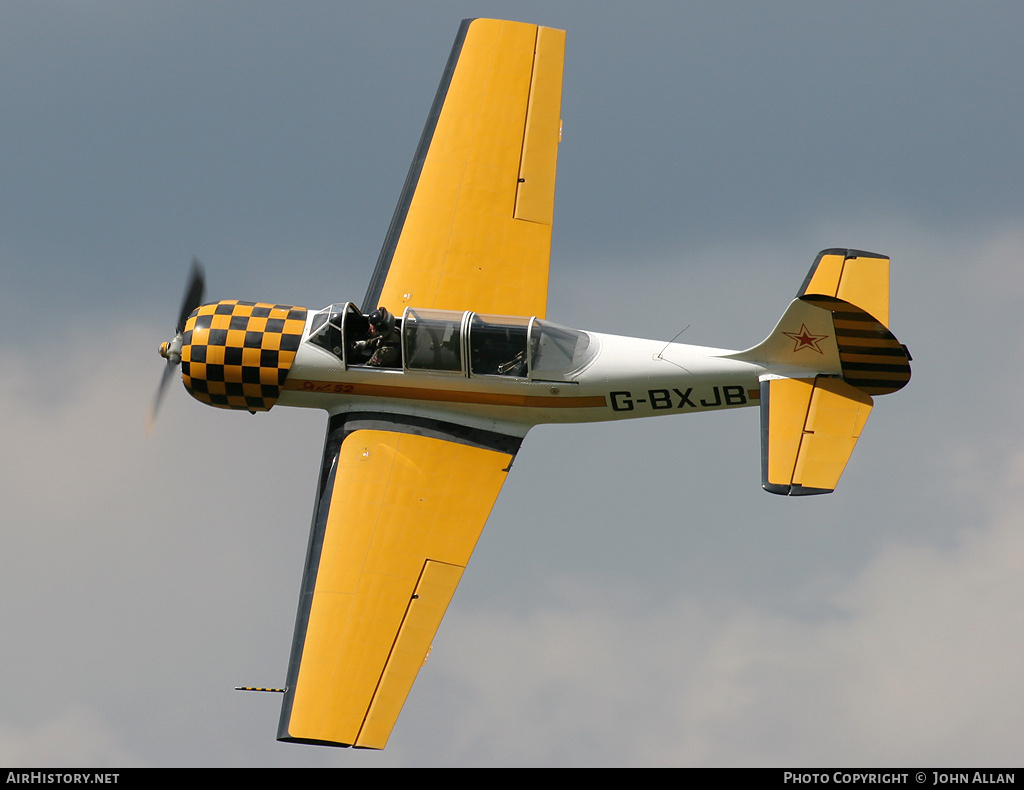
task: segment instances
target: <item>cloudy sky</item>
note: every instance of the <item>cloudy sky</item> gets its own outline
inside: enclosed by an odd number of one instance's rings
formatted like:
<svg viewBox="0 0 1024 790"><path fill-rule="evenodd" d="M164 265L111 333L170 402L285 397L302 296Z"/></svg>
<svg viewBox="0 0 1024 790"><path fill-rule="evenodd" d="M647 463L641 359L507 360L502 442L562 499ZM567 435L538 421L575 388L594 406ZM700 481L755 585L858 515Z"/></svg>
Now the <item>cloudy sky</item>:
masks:
<svg viewBox="0 0 1024 790"><path fill-rule="evenodd" d="M0 620L0 764L44 766L769 765L1020 765L1024 706L1024 435L1019 416L1024 325L1024 85L1024 8L1018 2L696 3L508 2L7 2L0 5ZM142 420L163 369L155 347L170 336L192 254L206 263L210 296L317 306L362 297L460 18L507 17L568 30L549 316L564 325L665 339L742 349L768 334L820 248L846 245L892 256L892 329L914 352L914 379L902 393L880 399L836 494L794 501L761 491L757 410L602 425L537 427L529 436L384 753L277 744L278 696L235 693L233 685L283 685L326 416L285 408L255 417L206 408L175 387L149 439Z"/></svg>

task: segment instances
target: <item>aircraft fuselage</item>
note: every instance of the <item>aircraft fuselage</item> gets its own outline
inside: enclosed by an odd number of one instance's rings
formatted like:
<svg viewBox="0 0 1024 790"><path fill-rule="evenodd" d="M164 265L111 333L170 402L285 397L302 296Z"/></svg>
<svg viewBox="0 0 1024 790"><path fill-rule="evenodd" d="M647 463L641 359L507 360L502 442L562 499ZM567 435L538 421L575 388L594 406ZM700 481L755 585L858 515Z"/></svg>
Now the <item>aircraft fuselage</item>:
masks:
<svg viewBox="0 0 1024 790"><path fill-rule="evenodd" d="M323 349L306 341L301 344L278 402L282 405L319 408L332 412L359 410L405 413L456 421L520 435L536 424L606 421L750 406L759 403L758 377L765 371L759 366L726 358L728 350L582 331L588 342L588 352L582 364L567 370L523 371L526 375L477 374L463 365L459 371L413 370L406 366L388 369L364 364L349 365Z"/></svg>
<svg viewBox="0 0 1024 790"><path fill-rule="evenodd" d="M323 409L333 414L349 411L396 413L452 422L521 437L536 424L604 421L742 407L759 403L759 378L766 368L730 357L732 351L575 330L534 318L408 308L386 336L375 336L366 317L350 303L336 304L315 312L293 306L224 301L201 306L189 318L183 338L182 371L186 388L201 401L224 408L267 410L276 404ZM372 353L383 346L390 347L385 354Z"/></svg>

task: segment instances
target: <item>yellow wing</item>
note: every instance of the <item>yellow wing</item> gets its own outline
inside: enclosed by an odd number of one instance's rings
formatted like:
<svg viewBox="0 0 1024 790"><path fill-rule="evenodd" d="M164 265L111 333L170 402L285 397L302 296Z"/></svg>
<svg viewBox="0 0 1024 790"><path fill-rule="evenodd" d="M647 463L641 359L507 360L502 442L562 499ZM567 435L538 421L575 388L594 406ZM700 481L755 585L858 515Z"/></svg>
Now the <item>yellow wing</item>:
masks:
<svg viewBox="0 0 1024 790"><path fill-rule="evenodd" d="M545 315L558 140L561 134L560 108L565 32L516 22L478 19L463 22L444 73L364 302L364 312L382 305L398 316L406 306L511 315Z"/></svg>
<svg viewBox="0 0 1024 790"><path fill-rule="evenodd" d="M521 439L412 417L379 414L343 414L330 420L278 736L279 740L383 749L502 485Z"/></svg>

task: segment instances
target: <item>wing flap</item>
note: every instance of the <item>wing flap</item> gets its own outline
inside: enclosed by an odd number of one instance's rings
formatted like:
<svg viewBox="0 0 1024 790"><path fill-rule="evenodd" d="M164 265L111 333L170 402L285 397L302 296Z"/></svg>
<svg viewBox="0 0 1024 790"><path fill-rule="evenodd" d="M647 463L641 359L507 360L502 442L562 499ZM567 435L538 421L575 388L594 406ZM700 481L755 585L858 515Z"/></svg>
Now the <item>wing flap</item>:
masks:
<svg viewBox="0 0 1024 790"><path fill-rule="evenodd" d="M503 483L519 440L484 434L474 443L464 429L446 431L443 424L410 423L385 416L369 421L350 415L332 418L325 452L320 495L312 531L278 739L382 749L429 648L430 643Z"/></svg>
<svg viewBox="0 0 1024 790"><path fill-rule="evenodd" d="M413 681L429 653L433 639L461 577L464 567L428 560L424 564L422 573L408 607L364 724L354 745L371 748L383 748L407 696Z"/></svg>

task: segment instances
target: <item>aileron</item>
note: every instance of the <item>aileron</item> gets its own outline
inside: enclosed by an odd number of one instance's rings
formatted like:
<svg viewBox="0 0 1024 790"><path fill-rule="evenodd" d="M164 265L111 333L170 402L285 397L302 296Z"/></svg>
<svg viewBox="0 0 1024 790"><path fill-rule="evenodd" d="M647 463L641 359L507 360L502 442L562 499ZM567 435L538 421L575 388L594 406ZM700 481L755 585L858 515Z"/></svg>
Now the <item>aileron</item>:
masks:
<svg viewBox="0 0 1024 790"><path fill-rule="evenodd" d="M541 27L537 31L536 45L516 195L514 215L516 219L552 225L558 145L561 137L560 102L565 32Z"/></svg>

